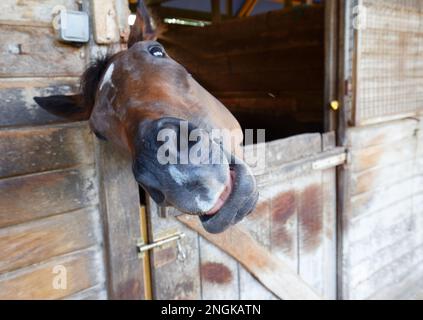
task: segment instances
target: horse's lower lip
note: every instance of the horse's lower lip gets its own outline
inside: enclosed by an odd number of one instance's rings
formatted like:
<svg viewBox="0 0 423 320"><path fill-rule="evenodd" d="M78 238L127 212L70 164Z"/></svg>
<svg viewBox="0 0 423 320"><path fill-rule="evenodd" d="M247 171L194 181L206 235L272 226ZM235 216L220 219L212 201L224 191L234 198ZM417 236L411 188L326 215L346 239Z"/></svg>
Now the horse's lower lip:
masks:
<svg viewBox="0 0 423 320"><path fill-rule="evenodd" d="M225 187L218 199L214 207L210 210L204 214L210 216L215 214L223 207L230 195L232 191L235 178L235 172L232 170L230 170L229 180L227 185Z"/></svg>

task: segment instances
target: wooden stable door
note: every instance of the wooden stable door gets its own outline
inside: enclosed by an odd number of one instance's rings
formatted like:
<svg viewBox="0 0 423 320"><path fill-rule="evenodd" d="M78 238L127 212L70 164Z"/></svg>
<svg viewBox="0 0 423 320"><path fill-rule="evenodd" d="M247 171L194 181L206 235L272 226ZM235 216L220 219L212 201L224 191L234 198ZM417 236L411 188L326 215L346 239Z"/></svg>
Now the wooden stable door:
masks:
<svg viewBox="0 0 423 320"><path fill-rule="evenodd" d="M144 268L137 255L136 245L140 236L139 223L139 200L138 187L133 178L130 159L107 143L99 142L92 134L86 122L64 123L63 119L52 116L37 106L32 97L56 94L69 94L77 91L79 78L88 62L100 52L104 53L111 48L94 42L93 36L88 44L76 47L59 41L52 27L52 11L58 5L69 10L78 10L78 2L73 0L33 1L1 0L0 5L0 102L0 299L144 299ZM125 21L127 16L123 9L128 7L126 0L113 0L116 10ZM83 0L83 10L91 14L93 1ZM109 10L112 0L104 6Z"/></svg>
<svg viewBox="0 0 423 320"><path fill-rule="evenodd" d="M344 149L335 147L333 134L322 135L317 133L296 136L286 139L266 143L266 166L264 171L260 172L255 171L260 193L260 198L255 211L240 223L219 235L208 234L202 228L198 218L179 214L173 209L160 209L150 200L147 207L151 242L183 234L183 238L150 250L153 299L317 299L321 298L336 299L336 183L335 166L345 161ZM246 157L250 157L254 147L249 146L245 148Z"/></svg>
<svg viewBox="0 0 423 320"><path fill-rule="evenodd" d="M423 117L422 73L423 1L403 0L353 0L346 3L345 68L345 81L350 84L341 111L345 113L345 120L350 126L345 132L344 143L348 148L349 162L342 172L342 192L344 196L340 218L341 222L339 261L339 296L343 299L421 299L423 267L423 221L422 217L423 191Z"/></svg>

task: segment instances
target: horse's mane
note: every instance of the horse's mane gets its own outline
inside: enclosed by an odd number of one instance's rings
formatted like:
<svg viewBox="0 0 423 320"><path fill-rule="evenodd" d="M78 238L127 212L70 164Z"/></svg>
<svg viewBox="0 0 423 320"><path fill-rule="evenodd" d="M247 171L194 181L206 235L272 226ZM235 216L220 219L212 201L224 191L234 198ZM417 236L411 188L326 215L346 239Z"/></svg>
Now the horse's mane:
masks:
<svg viewBox="0 0 423 320"><path fill-rule="evenodd" d="M105 55L99 56L96 60L92 61L85 71L81 77L80 82L80 91L83 100L83 104L88 107L92 107L95 102L95 94L99 85L99 83L106 69L115 55L107 54Z"/></svg>

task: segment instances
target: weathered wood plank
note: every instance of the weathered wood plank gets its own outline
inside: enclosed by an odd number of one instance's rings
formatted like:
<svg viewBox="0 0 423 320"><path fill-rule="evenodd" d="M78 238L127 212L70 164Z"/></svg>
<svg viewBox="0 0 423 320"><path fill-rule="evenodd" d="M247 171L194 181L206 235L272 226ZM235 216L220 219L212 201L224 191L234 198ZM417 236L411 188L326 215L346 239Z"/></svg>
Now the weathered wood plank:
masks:
<svg viewBox="0 0 423 320"><path fill-rule="evenodd" d="M405 254L413 252L416 248L416 243L414 237L411 235L401 240L397 241L391 245L379 250L374 252L374 256L366 258L359 263L354 266L351 271L351 286L359 285L359 284L368 280L370 275L376 274L380 270L388 266L393 264L397 260L402 258ZM406 262L404 260L404 265Z"/></svg>
<svg viewBox="0 0 423 320"><path fill-rule="evenodd" d="M377 167L387 166L413 159L416 153L417 141L416 137L411 137L395 142L397 143L382 145L377 145L361 149L351 150L349 163L353 172L359 172L371 169Z"/></svg>
<svg viewBox="0 0 423 320"><path fill-rule="evenodd" d="M65 297L64 300L106 300L107 298L107 291L103 283L94 287L87 289L81 291L69 296Z"/></svg>
<svg viewBox="0 0 423 320"><path fill-rule="evenodd" d="M78 78L67 78L45 79L41 78L19 79L14 78L10 79L4 79L0 85L0 127L11 126L39 125L52 123L65 122L65 120L49 113L37 105L33 99L34 96L44 96L64 94L69 94L77 91Z"/></svg>
<svg viewBox="0 0 423 320"><path fill-rule="evenodd" d="M333 249L334 242L333 235L335 226L334 211L335 202L325 203L325 201L334 200L329 197L325 198L324 184L322 182L322 172L318 171L312 174L295 180L295 184L297 189L298 215L298 232L299 246L298 251L299 275L306 281L321 295L331 293L327 298L335 298L334 293L335 284L333 280L329 282L327 281L330 277L329 272L333 271L333 265L335 260L334 251L329 252L329 249ZM326 181L333 186L335 181ZM329 212L330 206L333 206ZM324 209L329 210L326 213ZM329 235L329 239L325 238Z"/></svg>
<svg viewBox="0 0 423 320"><path fill-rule="evenodd" d="M159 217L162 210L149 198L147 205L149 216L150 237L149 241L152 242L158 239L166 237L179 232L183 232L186 236L180 242L180 247L184 252L178 250L176 243L172 243L162 248L157 248L152 251L151 256L152 264L153 294L153 298L159 300L171 300L175 299L180 300L201 300L201 294L199 244L198 234L182 224L173 218L167 217L168 218ZM176 278L175 274L179 275Z"/></svg>
<svg viewBox="0 0 423 320"><path fill-rule="evenodd" d="M60 299L103 282L105 279L105 274L103 264L103 255L100 247L95 247L76 252L52 259L48 261L9 273L0 275L0 299ZM53 285L54 277L58 275L65 275L67 279L65 289L56 289ZM66 269L66 275L63 273L54 273L55 269L62 266Z"/></svg>
<svg viewBox="0 0 423 320"><path fill-rule="evenodd" d="M40 1L28 0L24 1L14 0L3 0L0 4L0 24L10 21L16 22L22 25L38 25L51 26L53 8L58 5L64 6L67 10L79 10L76 2L72 0L46 0Z"/></svg>
<svg viewBox="0 0 423 320"><path fill-rule="evenodd" d="M423 273L422 264L419 264L414 270L404 277L402 281L397 283L391 283L381 288L375 293L371 295L368 299L373 300L423 300L423 294L422 290L423 286L423 280L421 274Z"/></svg>
<svg viewBox="0 0 423 320"><path fill-rule="evenodd" d="M407 219L410 215L419 213L421 210L420 206L423 205L423 192L411 196L383 209L372 213L357 217L357 219L351 219L349 225L351 232L348 239L351 244L358 242L363 239L362 243L364 247L366 241L370 241L373 236L376 243L380 243L379 238L381 235L383 238L384 231L388 228L400 227L398 224ZM385 241L392 241L396 239L400 239L405 235L397 232L389 235L389 232L387 232ZM367 252L362 251L362 255Z"/></svg>
<svg viewBox="0 0 423 320"><path fill-rule="evenodd" d="M336 168L332 168L322 172L323 213L323 223L324 227L322 248L323 265L324 263L323 272L320 276L322 277L322 295L330 299L337 299L337 227L338 223L337 218L337 205Z"/></svg>
<svg viewBox="0 0 423 320"><path fill-rule="evenodd" d="M321 150L321 138L320 134L304 134L288 138L265 143L267 144L251 145L244 147L244 159L251 167L255 175L259 175L264 173L271 172L272 168L279 168L281 165L309 157L318 154ZM264 164L263 168L253 166L256 162ZM265 145L264 154L263 149Z"/></svg>
<svg viewBox="0 0 423 320"><path fill-rule="evenodd" d="M352 127L347 132L347 144L349 148L360 149L380 145L386 145L399 142L400 141L414 136L418 127L418 121L415 119L403 119L386 123L362 127ZM391 133L395 132L395 134Z"/></svg>
<svg viewBox="0 0 423 320"><path fill-rule="evenodd" d="M96 154L97 171L99 176L100 194L100 206L104 216L105 230L105 243L107 252L108 290L110 299L144 299L144 284L143 263L138 257L136 244L140 237L139 194L138 185L135 181L133 176L130 156L107 142L98 142Z"/></svg>
<svg viewBox="0 0 423 320"><path fill-rule="evenodd" d="M10 225L20 223L55 214L74 210L98 203L97 183L95 179L95 173L93 168L89 166L71 169L55 171L11 178L0 180L0 227L4 227Z"/></svg>
<svg viewBox="0 0 423 320"><path fill-rule="evenodd" d="M411 178L397 183L393 185L387 186L373 192L369 192L351 197L351 218L357 217L361 215L367 215L377 211L388 207L405 199L410 198L415 194L420 193L423 188L423 176L415 176Z"/></svg>
<svg viewBox="0 0 423 320"><path fill-rule="evenodd" d="M196 217L182 215L177 218L182 221L200 234L236 259L271 291L281 299L321 299L302 279L297 276L296 272L291 270L287 265L277 258L251 238L249 234L236 225L226 232L219 235L207 234Z"/></svg>
<svg viewBox="0 0 423 320"><path fill-rule="evenodd" d="M278 300L278 298L258 281L255 277L240 264L238 262L239 274L239 282L240 286L239 291L240 291L239 300Z"/></svg>
<svg viewBox="0 0 423 320"><path fill-rule="evenodd" d="M239 300L239 279L237 263L234 259L203 238L199 237L200 264L201 286L202 300Z"/></svg>
<svg viewBox="0 0 423 320"><path fill-rule="evenodd" d="M346 214L343 221L344 229L343 237L344 251L342 264L343 276L343 298L360 299L383 297L400 297L400 291L405 292L410 281L410 274L415 272L418 279L422 273L415 268L423 256L420 248L423 243L421 215L423 200L422 164L420 152L420 126L419 119L404 119L381 124L351 129L348 133L348 143L351 155L348 170L350 196Z"/></svg>
<svg viewBox="0 0 423 320"><path fill-rule="evenodd" d="M67 168L80 164L94 164L94 149L92 135L86 123L79 123L74 125L70 125L35 127L31 127L20 129L14 129L0 130L0 152L3 156L0 159L0 178L58 169Z"/></svg>
<svg viewBox="0 0 423 320"><path fill-rule="evenodd" d="M85 60L85 48L77 48L58 42L55 37L51 28L36 28L21 26L11 26L3 25L0 40L0 77L17 77L38 76L42 77L61 76L80 76L84 70Z"/></svg>
<svg viewBox="0 0 423 320"><path fill-rule="evenodd" d="M384 187L392 185L411 178L416 174L419 166L416 168L416 160L405 160L388 166L378 167L351 175L351 196L353 196L368 192L376 192ZM421 171L422 175L423 171Z"/></svg>
<svg viewBox="0 0 423 320"><path fill-rule="evenodd" d="M423 247L421 246L405 254L392 263L386 266L374 274L369 278L353 287L354 299L365 299L376 293L378 287L386 287L391 281L401 282L408 276L411 270L415 270L422 263Z"/></svg>
<svg viewBox="0 0 423 320"><path fill-rule="evenodd" d="M101 243L101 227L99 213L97 207L91 207L80 210L15 226L0 229L0 273L2 273L26 266L44 261L50 258L89 247Z"/></svg>
<svg viewBox="0 0 423 320"><path fill-rule="evenodd" d="M296 270L298 265L298 255L297 200L296 193L293 189L292 180L282 182L275 180L274 184L270 184L266 186L259 186L260 197L255 210L242 222L243 226L255 240L263 246L269 249L276 256Z"/></svg>
<svg viewBox="0 0 423 320"><path fill-rule="evenodd" d="M94 35L97 44L106 44L115 43L120 40L120 32L118 22L118 18L115 7L116 3L114 0L105 2L100 0L92 0L91 3L92 7L93 19L92 18Z"/></svg>

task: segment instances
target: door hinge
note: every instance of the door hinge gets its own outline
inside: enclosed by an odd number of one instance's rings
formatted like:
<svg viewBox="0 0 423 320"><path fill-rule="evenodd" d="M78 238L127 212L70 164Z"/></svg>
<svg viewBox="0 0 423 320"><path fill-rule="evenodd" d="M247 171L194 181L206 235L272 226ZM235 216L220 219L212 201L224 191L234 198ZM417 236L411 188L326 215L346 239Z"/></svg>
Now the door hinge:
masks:
<svg viewBox="0 0 423 320"><path fill-rule="evenodd" d="M162 247L163 246L172 242L177 242L178 250L180 253L183 252L179 242L181 239L185 237L185 233L180 232L158 240L147 244L142 241L144 240L140 240L137 242L138 256L139 258L143 258L144 255L147 251Z"/></svg>

